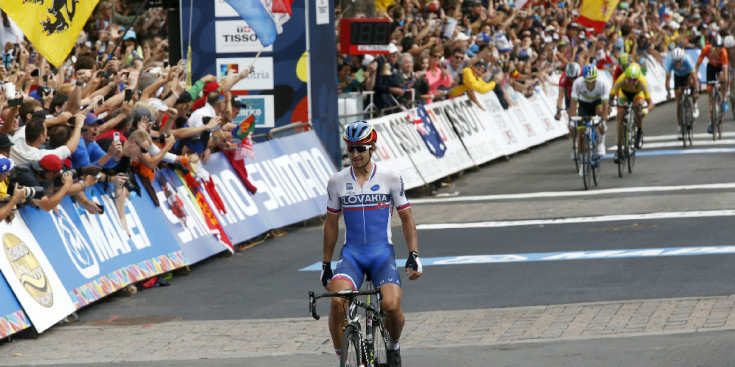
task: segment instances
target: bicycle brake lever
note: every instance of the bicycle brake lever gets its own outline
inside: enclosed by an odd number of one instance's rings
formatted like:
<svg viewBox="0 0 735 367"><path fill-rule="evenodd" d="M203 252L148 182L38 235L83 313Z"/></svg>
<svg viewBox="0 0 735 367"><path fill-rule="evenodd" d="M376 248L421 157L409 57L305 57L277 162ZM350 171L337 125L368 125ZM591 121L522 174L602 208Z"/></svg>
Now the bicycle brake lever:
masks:
<svg viewBox="0 0 735 367"><path fill-rule="evenodd" d="M319 320L320 318L316 311L316 300L314 296L314 292L313 291L309 291L309 311L311 315L315 320Z"/></svg>

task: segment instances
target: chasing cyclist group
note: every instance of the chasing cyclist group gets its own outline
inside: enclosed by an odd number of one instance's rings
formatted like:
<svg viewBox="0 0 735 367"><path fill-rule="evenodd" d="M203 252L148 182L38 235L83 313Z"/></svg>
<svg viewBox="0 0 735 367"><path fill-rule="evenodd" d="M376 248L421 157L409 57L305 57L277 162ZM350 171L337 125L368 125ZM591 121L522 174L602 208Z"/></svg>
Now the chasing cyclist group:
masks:
<svg viewBox="0 0 735 367"><path fill-rule="evenodd" d="M576 116L584 117L601 116L601 121L597 126L600 142L605 142L606 122L611 106L617 105L617 149L614 159L617 164L622 141L621 130L623 122L623 107L631 103L635 106L635 123L638 127L635 142L636 149L641 149L643 138L642 122L646 112L654 109L651 93L642 66L632 60L627 53L622 53L619 57L619 62L614 71L612 87L606 80L598 77L598 70L595 64L581 66L575 62L568 63L559 81L560 94L557 103L557 119L561 111L566 110L570 118ZM709 39L709 43L703 48L696 63L692 62L685 51L680 48L675 48L663 62L666 73L666 89L671 100L670 78L674 76L674 96L678 105L681 101L682 91L687 88L691 90L694 103L692 114L695 119L699 117L697 102L699 95L697 71L705 58L707 59L706 72L708 103L708 111L712 111L712 95L715 82L719 81L720 94L727 95L730 74L728 70L735 56L735 39L731 34L724 37L714 33ZM599 156L605 155L605 144L599 143L595 153ZM713 123L711 115L707 132L713 133ZM571 136L578 127L574 123L570 123ZM728 110L725 102L722 110ZM582 149L581 144L577 144L578 149ZM574 159L575 152L571 152ZM618 103L614 104L616 98Z"/></svg>

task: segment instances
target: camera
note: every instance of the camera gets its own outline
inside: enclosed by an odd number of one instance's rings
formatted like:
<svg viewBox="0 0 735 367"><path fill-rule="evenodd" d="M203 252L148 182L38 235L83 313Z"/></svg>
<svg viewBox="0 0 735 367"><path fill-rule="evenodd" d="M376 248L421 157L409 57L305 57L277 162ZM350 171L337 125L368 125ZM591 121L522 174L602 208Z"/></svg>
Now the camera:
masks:
<svg viewBox="0 0 735 367"><path fill-rule="evenodd" d="M78 171L72 168L64 168L66 169L62 170L62 174L58 176L54 179L53 184L56 186L62 186L63 184L62 177L65 172L70 172L72 176L73 180L79 178L79 174Z"/></svg>
<svg viewBox="0 0 735 367"><path fill-rule="evenodd" d="M38 200L42 199L45 195L45 191L43 187L38 186L34 187L25 187L19 185L18 188L25 191L26 200L34 199L38 199ZM15 185L8 185L7 191L8 197L14 195Z"/></svg>
<svg viewBox="0 0 735 367"><path fill-rule="evenodd" d="M52 89L52 88L46 85L43 85L38 87L38 94L42 96L40 97L51 95L53 90Z"/></svg>
<svg viewBox="0 0 735 367"><path fill-rule="evenodd" d="M165 144L166 139L168 138L169 134L163 133L162 132L158 138L159 143L161 144Z"/></svg>

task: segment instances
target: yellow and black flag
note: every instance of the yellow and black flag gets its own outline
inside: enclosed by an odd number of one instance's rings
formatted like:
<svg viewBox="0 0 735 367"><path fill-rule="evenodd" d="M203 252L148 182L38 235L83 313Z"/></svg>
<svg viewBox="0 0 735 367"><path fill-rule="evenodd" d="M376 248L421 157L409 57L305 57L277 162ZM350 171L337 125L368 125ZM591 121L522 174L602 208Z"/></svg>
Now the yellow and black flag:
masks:
<svg viewBox="0 0 735 367"><path fill-rule="evenodd" d="M0 0L0 8L16 23L39 52L52 64L58 67L68 56L83 28L99 0Z"/></svg>

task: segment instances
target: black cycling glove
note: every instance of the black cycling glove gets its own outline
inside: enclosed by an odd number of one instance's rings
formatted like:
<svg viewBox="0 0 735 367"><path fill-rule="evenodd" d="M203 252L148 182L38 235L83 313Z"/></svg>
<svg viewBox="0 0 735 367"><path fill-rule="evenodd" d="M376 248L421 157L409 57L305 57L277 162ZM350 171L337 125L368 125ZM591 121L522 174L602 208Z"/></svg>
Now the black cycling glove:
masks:
<svg viewBox="0 0 735 367"><path fill-rule="evenodd" d="M331 263L329 262L323 262L322 264L321 279L323 286L327 286L328 283L330 283L333 276L333 273L331 267Z"/></svg>
<svg viewBox="0 0 735 367"><path fill-rule="evenodd" d="M418 252L412 251L411 251L408 258L406 262L405 268L408 269L410 268L419 273L422 273L422 265L419 256Z"/></svg>

